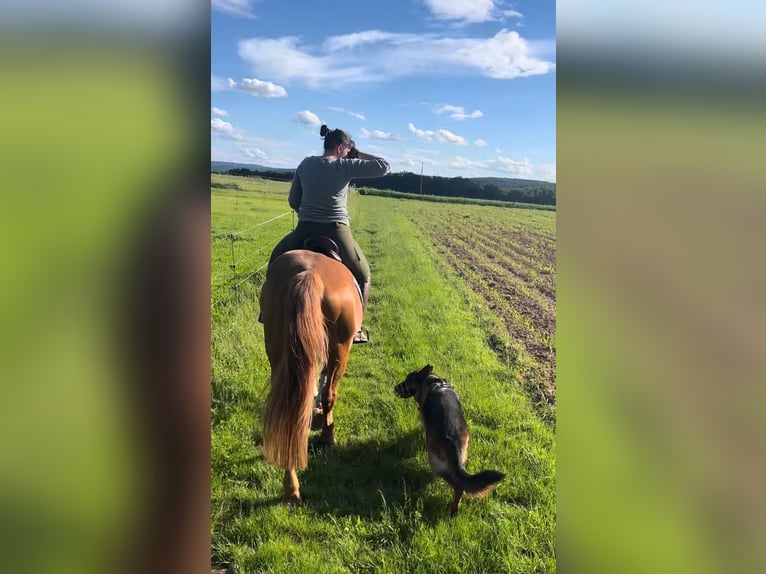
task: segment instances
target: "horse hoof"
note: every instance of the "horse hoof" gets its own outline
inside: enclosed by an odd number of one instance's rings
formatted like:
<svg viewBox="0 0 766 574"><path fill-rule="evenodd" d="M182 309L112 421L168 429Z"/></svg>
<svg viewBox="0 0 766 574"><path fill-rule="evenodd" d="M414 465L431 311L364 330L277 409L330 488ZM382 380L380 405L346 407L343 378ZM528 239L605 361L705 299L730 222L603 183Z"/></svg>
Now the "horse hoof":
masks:
<svg viewBox="0 0 766 574"><path fill-rule="evenodd" d="M303 501L299 494L293 495L285 495L283 498L283 502L287 505L293 507L302 505Z"/></svg>

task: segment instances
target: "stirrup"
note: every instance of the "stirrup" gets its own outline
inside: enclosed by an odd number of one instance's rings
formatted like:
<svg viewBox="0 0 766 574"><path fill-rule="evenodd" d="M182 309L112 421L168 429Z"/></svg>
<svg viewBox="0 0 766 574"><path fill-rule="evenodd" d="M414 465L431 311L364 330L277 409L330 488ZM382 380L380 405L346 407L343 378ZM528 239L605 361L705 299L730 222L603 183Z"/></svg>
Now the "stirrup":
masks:
<svg viewBox="0 0 766 574"><path fill-rule="evenodd" d="M364 344L369 342L369 331L363 324L355 335L352 341L353 344Z"/></svg>

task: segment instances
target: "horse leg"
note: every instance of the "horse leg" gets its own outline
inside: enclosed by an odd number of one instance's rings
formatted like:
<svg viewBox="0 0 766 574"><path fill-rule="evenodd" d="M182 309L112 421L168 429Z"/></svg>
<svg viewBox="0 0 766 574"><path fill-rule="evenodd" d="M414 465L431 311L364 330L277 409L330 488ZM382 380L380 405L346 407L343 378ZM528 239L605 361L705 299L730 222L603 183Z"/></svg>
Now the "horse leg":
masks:
<svg viewBox="0 0 766 574"><path fill-rule="evenodd" d="M284 492L283 501L288 504L293 505L298 505L302 503L302 501L299 490L299 485L296 469L290 469L285 471L283 483L284 487Z"/></svg>
<svg viewBox="0 0 766 574"><path fill-rule="evenodd" d="M324 423L322 428L322 432L318 440L321 444L334 445L335 443L333 408L337 397L337 390L338 384L345 372L347 364L349 352L348 345L340 343L331 346L327 369L327 380L323 389L322 396L322 402L324 418Z"/></svg>
<svg viewBox="0 0 766 574"><path fill-rule="evenodd" d="M322 370L318 384L317 394L315 397L315 402L312 411L311 430L319 430L323 427L324 419L324 415L321 402L324 388L327 383L327 374L326 370Z"/></svg>

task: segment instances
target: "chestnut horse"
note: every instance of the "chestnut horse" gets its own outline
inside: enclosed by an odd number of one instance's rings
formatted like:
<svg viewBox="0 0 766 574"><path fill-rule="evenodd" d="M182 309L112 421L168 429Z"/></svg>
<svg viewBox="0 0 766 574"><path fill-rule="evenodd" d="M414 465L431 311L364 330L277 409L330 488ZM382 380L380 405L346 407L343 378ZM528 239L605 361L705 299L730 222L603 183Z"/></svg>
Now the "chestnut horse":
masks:
<svg viewBox="0 0 766 574"><path fill-rule="evenodd" d="M320 371L324 368L327 373L327 381L322 390L322 429L319 442L330 445L335 442L332 410L336 400L338 384L345 371L353 338L362 322L362 305L352 274L343 264L324 255L306 250L293 250L282 254L270 264L260 298L260 307L263 321L266 351L271 368L271 385L263 415L263 448L266 461L284 469L284 501L293 505L301 502L297 471L307 466L309 432L311 423L314 393Z"/></svg>

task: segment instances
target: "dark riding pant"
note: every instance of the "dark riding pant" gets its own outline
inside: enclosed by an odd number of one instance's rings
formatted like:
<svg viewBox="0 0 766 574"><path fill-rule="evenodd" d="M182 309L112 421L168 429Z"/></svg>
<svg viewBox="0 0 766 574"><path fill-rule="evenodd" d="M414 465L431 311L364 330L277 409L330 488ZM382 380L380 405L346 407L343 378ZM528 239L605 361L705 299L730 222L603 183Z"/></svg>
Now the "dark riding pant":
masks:
<svg viewBox="0 0 766 574"><path fill-rule="evenodd" d="M370 281L370 270L369 265L361 249L353 237L349 226L339 222L331 223L299 222L294 231L283 238L274 249L269 260L269 264L278 256L288 251L303 248L304 241L309 237L319 235L328 237L337 243L342 261L350 270L361 286Z"/></svg>

